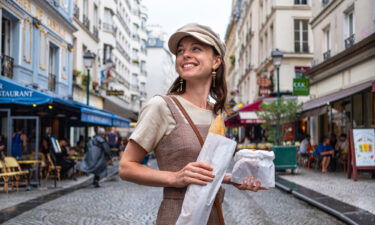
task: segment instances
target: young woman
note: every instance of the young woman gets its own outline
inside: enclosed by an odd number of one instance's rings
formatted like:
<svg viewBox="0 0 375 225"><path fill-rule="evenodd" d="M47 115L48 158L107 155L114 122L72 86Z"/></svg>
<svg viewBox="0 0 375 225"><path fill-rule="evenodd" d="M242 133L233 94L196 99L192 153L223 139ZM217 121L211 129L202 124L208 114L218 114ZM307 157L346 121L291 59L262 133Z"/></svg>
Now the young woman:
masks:
<svg viewBox="0 0 375 225"><path fill-rule="evenodd" d="M197 24L189 24L184 26L171 36L168 43L170 51L176 56L176 70L179 76L172 85L167 96L155 96L144 107L141 112L137 127L131 136L120 163L119 174L122 179L144 185L164 187L163 200L159 209L157 220L157 224L175 224L180 213L185 192L189 184L205 185L214 180L213 168L208 164L201 162L196 162L201 146L197 136L202 136L203 140L206 138L210 124L224 108L227 91L225 79L225 68L224 61L225 47L216 33L208 27ZM146 154L154 150L159 170L152 169L140 164ZM243 185L236 185L238 189L256 191L261 189L259 180L255 185L254 178L245 179ZM211 213L208 224L221 224L220 219L221 204L215 204ZM222 182L230 184L231 174L227 174ZM209 95L216 101L213 105L209 101ZM197 133L192 129L193 125L198 129ZM189 123L190 118L194 125ZM221 189L218 195L223 194Z"/></svg>

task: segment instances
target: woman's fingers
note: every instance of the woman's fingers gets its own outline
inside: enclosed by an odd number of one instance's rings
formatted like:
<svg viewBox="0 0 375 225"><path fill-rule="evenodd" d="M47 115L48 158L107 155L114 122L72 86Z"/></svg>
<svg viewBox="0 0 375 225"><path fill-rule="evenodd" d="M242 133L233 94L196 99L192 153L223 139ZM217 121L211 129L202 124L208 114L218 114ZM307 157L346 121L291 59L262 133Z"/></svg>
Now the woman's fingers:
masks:
<svg viewBox="0 0 375 225"><path fill-rule="evenodd" d="M186 171L186 176L190 178L196 179L204 181L209 182L213 181L213 177L212 176L208 176L200 173L198 173L191 171Z"/></svg>

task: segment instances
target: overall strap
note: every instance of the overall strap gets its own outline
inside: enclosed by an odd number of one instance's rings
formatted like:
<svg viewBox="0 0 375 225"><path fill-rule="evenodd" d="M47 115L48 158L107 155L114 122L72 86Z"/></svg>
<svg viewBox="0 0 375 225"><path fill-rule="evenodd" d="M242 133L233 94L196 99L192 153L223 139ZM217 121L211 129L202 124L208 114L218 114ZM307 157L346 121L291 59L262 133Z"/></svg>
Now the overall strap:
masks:
<svg viewBox="0 0 375 225"><path fill-rule="evenodd" d="M192 128L198 139L201 146L202 147L203 147L204 141L199 131L186 111L179 101L175 96L171 96L172 99L176 104L188 122Z"/></svg>
<svg viewBox="0 0 375 225"><path fill-rule="evenodd" d="M171 97L185 117L186 119L189 123L197 137L199 141L201 146L203 147L204 141L199 131L184 108L179 101L175 96L171 96ZM216 206L219 221L220 225L225 225L225 223L221 205L220 201L217 194L214 203L215 208Z"/></svg>
<svg viewBox="0 0 375 225"><path fill-rule="evenodd" d="M167 104L170 111L171 111L172 115L175 120L177 124L182 123L184 123L184 119L183 118L176 107L175 106L172 101L170 97L169 96L165 96L159 95L158 96L162 97Z"/></svg>

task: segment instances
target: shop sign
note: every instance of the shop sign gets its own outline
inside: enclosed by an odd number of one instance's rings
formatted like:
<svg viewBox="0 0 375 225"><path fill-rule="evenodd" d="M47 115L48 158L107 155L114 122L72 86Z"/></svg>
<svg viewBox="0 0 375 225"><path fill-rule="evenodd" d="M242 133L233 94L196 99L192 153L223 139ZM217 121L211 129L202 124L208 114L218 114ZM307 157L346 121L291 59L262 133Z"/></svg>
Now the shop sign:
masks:
<svg viewBox="0 0 375 225"><path fill-rule="evenodd" d="M258 82L257 82L260 87L266 87L270 86L272 82L271 81L269 78L265 77L262 77L258 79Z"/></svg>
<svg viewBox="0 0 375 225"><path fill-rule="evenodd" d="M309 95L309 91L310 87L309 79L303 78L294 78L293 81L293 95Z"/></svg>
<svg viewBox="0 0 375 225"><path fill-rule="evenodd" d="M107 96L120 96L124 95L124 91L120 90L107 90L106 93Z"/></svg>
<svg viewBox="0 0 375 225"><path fill-rule="evenodd" d="M19 97L26 97L30 98L33 97L33 91L24 89L14 90L8 90L12 88L5 85L6 87L4 89L4 84L2 83L0 83L0 97L16 98Z"/></svg>
<svg viewBox="0 0 375 225"><path fill-rule="evenodd" d="M260 88L259 90L259 94L262 95L270 95L271 94L271 90L268 88Z"/></svg>

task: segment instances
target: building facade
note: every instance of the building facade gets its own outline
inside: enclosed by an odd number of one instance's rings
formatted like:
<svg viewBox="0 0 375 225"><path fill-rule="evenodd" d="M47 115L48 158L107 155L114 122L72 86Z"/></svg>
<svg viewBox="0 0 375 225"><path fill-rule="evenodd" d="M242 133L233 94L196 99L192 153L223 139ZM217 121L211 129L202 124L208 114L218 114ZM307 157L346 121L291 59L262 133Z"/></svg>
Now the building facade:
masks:
<svg viewBox="0 0 375 225"><path fill-rule="evenodd" d="M135 121L140 108L145 101L146 71L146 56L147 52L146 48L147 38L146 28L147 14L146 9L139 0L110 0L108 1L101 1L100 8L101 15L99 35L100 45L99 55L101 67L100 71L101 81L106 90L124 90L123 94L116 96L111 96L103 94L104 100L104 109L117 113L121 113L126 117ZM113 108L117 108L116 112Z"/></svg>
<svg viewBox="0 0 375 225"><path fill-rule="evenodd" d="M11 155L11 135L22 130L29 137L27 152L38 151L39 138L46 133L47 127L53 135L62 135L67 131L63 129L65 114L55 111L57 105L50 104L54 98L59 102L72 98L73 91L72 89L73 33L77 30L73 23L73 4L71 0L54 1L14 0L0 1L1 37L0 35L1 68L0 87L1 91L0 100L1 129L0 133L7 139L7 153Z"/></svg>
<svg viewBox="0 0 375 225"><path fill-rule="evenodd" d="M281 96L287 98L293 98L302 102L307 100L308 98L304 96L292 96L293 84L293 79L303 77L305 72L310 68L313 57L313 49L314 45L312 31L309 22L311 15L311 7L312 1L306 0L273 1L269 0L239 0L233 1L231 23L235 24L235 34L227 33L226 42L230 49L235 49L235 52L230 52L226 59L235 66L228 70L229 76L229 82L232 98L237 105L234 109L235 112L242 106L254 104L254 109L259 110L259 100L272 101L277 94L277 71L273 64L271 54L273 50L279 49L283 54L283 60L279 70L279 83ZM241 121L247 121L241 126L252 126L250 118L240 117ZM228 32L234 32L232 27ZM258 121L254 116L253 121Z"/></svg>
<svg viewBox="0 0 375 225"><path fill-rule="evenodd" d="M375 67L374 51L375 47L375 1L335 0L327 1L313 1L313 16L310 22L313 30L314 38L314 54L313 67L307 73L311 82L310 100L304 104L304 119L310 122L308 129L312 136L314 143L318 143L323 136L346 134L350 128L375 128L375 99L374 95Z"/></svg>
<svg viewBox="0 0 375 225"><path fill-rule="evenodd" d="M169 51L166 47L166 35L160 26L155 25L153 26L148 26L148 34L147 53L148 51L147 60L147 82L146 86L147 94L147 101L151 98L156 95L165 95L175 79L178 77L177 73L175 69L175 62L174 57Z"/></svg>

